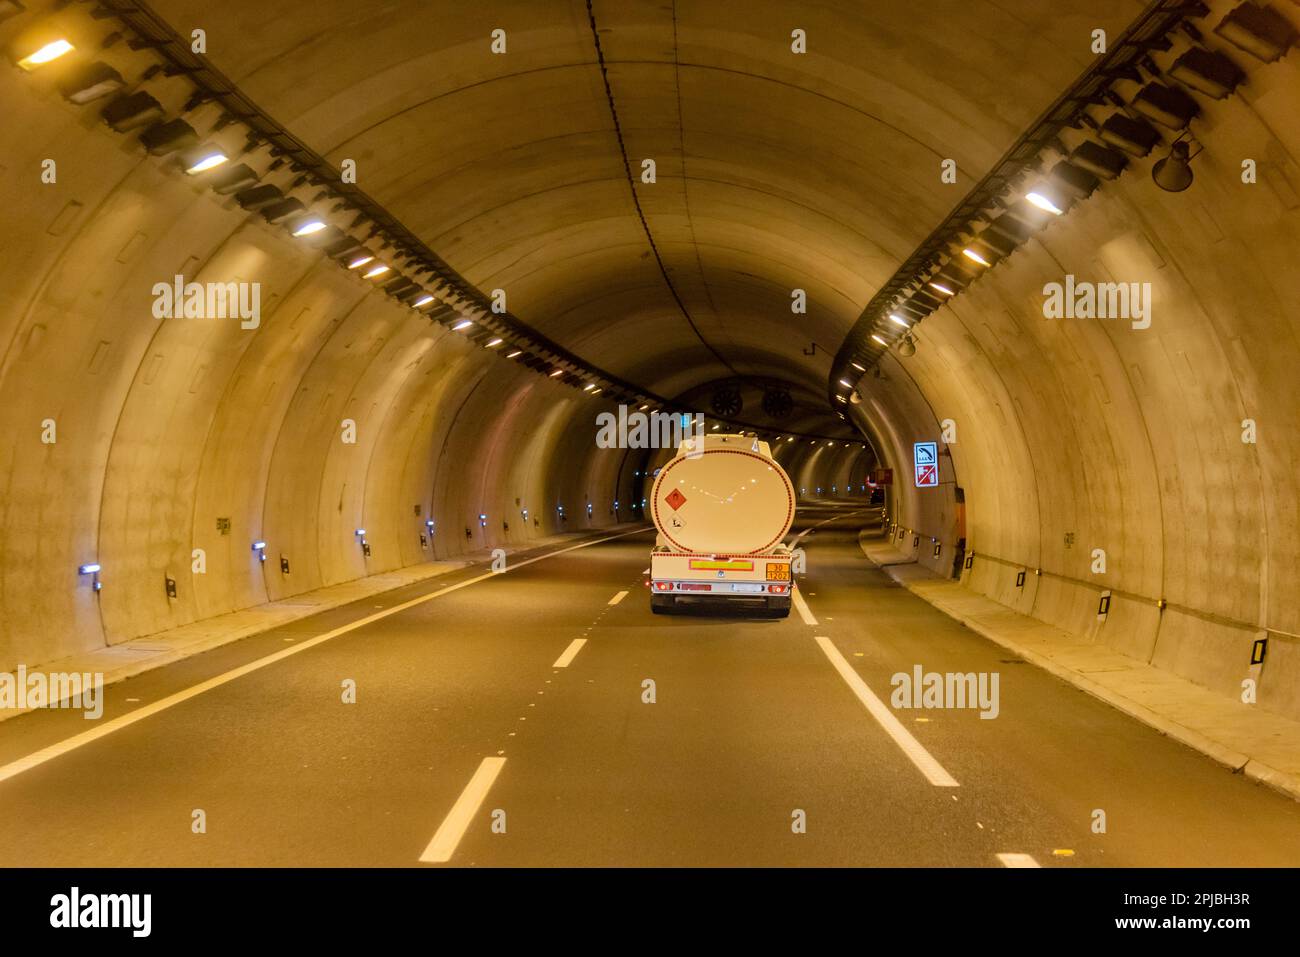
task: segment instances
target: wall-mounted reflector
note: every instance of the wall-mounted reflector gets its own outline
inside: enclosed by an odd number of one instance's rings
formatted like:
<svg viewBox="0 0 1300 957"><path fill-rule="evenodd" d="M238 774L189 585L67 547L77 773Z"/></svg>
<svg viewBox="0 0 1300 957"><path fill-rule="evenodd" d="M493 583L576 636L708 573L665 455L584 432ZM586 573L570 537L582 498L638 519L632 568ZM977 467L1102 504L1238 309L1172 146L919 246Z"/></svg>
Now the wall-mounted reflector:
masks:
<svg viewBox="0 0 1300 957"><path fill-rule="evenodd" d="M101 569L101 565L97 563L90 563L79 566L78 571L82 575L98 573Z"/></svg>
<svg viewBox="0 0 1300 957"><path fill-rule="evenodd" d="M67 54L75 49L74 45L64 38L60 38L46 43L42 46L17 60L17 66L26 71L31 71L42 65L46 64Z"/></svg>
<svg viewBox="0 0 1300 957"><path fill-rule="evenodd" d="M1268 639L1258 639L1253 642L1251 657L1251 664L1254 665L1262 663L1266 654L1267 644Z"/></svg>

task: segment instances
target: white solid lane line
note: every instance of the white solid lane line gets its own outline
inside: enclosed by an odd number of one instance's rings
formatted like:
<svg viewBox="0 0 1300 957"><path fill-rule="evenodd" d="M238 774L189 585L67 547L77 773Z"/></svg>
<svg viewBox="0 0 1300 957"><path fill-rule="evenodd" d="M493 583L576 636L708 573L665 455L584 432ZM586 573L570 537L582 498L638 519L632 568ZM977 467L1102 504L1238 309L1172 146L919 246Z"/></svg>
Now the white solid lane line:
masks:
<svg viewBox="0 0 1300 957"><path fill-rule="evenodd" d="M398 604L236 668L96 726L88 730L25 756L0 767L0 783L5 780L192 698L339 636L473 584L498 577L501 573L488 572L467 580ZM638 529L581 543L519 562L507 568L507 572L578 549L645 531Z"/></svg>
<svg viewBox="0 0 1300 957"><path fill-rule="evenodd" d="M626 590L617 593L607 604L611 606L616 605L630 593Z"/></svg>
<svg viewBox="0 0 1300 957"><path fill-rule="evenodd" d="M506 761L505 757L485 757L418 860L423 863L444 863L450 860L469 825L483 802Z"/></svg>
<svg viewBox="0 0 1300 957"><path fill-rule="evenodd" d="M818 622L804 598L802 596L801 591L797 585L792 590L792 601L795 608L806 625L816 626Z"/></svg>
<svg viewBox="0 0 1300 957"><path fill-rule="evenodd" d="M1023 853L1000 853L995 856L1005 867L1012 868L1040 868L1041 866L1031 855Z"/></svg>
<svg viewBox="0 0 1300 957"><path fill-rule="evenodd" d="M570 664L587 641L584 637L573 640L557 660L552 665L553 668L565 668Z"/></svg>
<svg viewBox="0 0 1300 957"><path fill-rule="evenodd" d="M958 787L958 783L897 719L889 709L871 690L834 645L828 637L818 635L815 640L836 669L868 711L932 785L942 787Z"/></svg>

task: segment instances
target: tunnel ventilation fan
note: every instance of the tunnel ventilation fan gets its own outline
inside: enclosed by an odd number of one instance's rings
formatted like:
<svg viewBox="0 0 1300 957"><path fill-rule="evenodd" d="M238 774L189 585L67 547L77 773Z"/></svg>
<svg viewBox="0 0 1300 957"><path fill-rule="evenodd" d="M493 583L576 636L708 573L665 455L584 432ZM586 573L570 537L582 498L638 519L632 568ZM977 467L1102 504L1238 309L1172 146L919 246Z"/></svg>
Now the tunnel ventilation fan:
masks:
<svg viewBox="0 0 1300 957"><path fill-rule="evenodd" d="M743 407L743 400L738 389L733 387L724 387L714 392L710 404L712 411L717 415L723 417L732 417L738 415Z"/></svg>
<svg viewBox="0 0 1300 957"><path fill-rule="evenodd" d="M794 408L794 403L790 393L784 389L768 389L764 394L762 401L762 407L765 414L774 419L784 419L792 413Z"/></svg>

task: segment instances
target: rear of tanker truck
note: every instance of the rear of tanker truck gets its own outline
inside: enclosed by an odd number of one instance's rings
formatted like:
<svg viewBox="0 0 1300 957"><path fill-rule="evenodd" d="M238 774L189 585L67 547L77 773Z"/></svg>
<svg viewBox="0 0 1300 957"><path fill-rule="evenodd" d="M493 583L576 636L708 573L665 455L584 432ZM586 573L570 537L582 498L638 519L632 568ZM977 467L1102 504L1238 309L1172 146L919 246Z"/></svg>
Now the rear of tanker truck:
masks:
<svg viewBox="0 0 1300 957"><path fill-rule="evenodd" d="M779 617L788 616L792 599L791 551L782 541L792 525L796 505L795 490L787 474L773 458L767 442L740 435L711 435L684 441L673 458L660 471L652 491L651 512L658 534L650 560L650 609L657 614L669 613L686 605L707 604ZM702 452L692 443L703 442Z"/></svg>

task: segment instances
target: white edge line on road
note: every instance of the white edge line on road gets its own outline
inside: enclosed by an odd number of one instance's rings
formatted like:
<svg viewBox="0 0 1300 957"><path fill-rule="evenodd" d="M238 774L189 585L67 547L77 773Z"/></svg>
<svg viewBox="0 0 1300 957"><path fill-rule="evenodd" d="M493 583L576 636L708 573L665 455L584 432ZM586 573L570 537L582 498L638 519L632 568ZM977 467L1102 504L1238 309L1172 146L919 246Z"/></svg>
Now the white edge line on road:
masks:
<svg viewBox="0 0 1300 957"><path fill-rule="evenodd" d="M851 666L827 636L817 636L815 640L857 697L881 726L932 785L942 787L958 787L958 783L900 722Z"/></svg>
<svg viewBox="0 0 1300 957"><path fill-rule="evenodd" d="M444 863L450 860L469 825L483 802L506 761L505 757L485 757L418 860L423 863Z"/></svg>
<svg viewBox="0 0 1300 957"><path fill-rule="evenodd" d="M805 600L802 596L801 591L797 585L792 589L792 600L795 607L805 624L813 626L818 625L818 621L813 614L810 608Z"/></svg>
<svg viewBox="0 0 1300 957"><path fill-rule="evenodd" d="M577 638L572 641L561 655L552 665L553 668L565 668L570 664L587 641L585 638Z"/></svg>
<svg viewBox="0 0 1300 957"><path fill-rule="evenodd" d="M611 606L616 605L630 593L626 589L617 593L607 604Z"/></svg>
<svg viewBox="0 0 1300 957"><path fill-rule="evenodd" d="M1041 866L1031 855L1023 853L999 853L995 856L1005 867L1012 868L1040 868Z"/></svg>
<svg viewBox="0 0 1300 957"><path fill-rule="evenodd" d="M419 597L397 604L315 637L288 647L182 690L13 761L0 767L0 783L62 755L208 691L342 635L473 584L494 578L524 566L582 548L634 534L644 533L647 529L635 529L570 546L508 566L503 573L488 572Z"/></svg>

